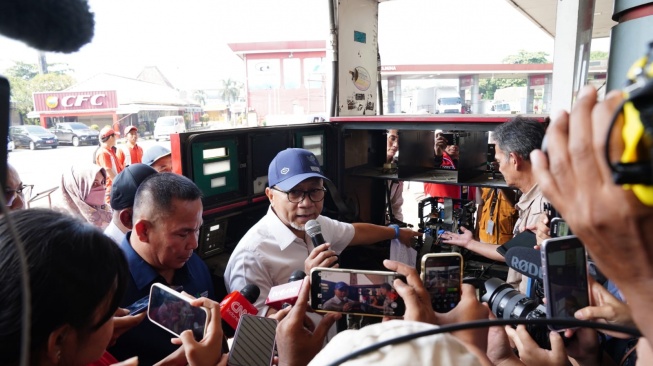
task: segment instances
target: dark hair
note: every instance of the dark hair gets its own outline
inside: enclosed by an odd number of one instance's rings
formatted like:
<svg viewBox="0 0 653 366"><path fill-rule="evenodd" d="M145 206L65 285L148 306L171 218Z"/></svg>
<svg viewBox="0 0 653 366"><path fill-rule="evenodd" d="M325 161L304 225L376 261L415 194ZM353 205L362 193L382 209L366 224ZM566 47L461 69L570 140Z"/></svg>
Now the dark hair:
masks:
<svg viewBox="0 0 653 366"><path fill-rule="evenodd" d="M392 290L392 289L391 285L387 283L382 283L380 287L386 289L388 291Z"/></svg>
<svg viewBox="0 0 653 366"><path fill-rule="evenodd" d="M139 186L135 196L134 205L134 213L135 217L145 206L152 206L155 212L163 213L164 214L170 212L173 199L179 199L185 201L193 201L201 198L202 194L200 190L194 182L184 176L173 173L164 172L152 175L144 180Z"/></svg>
<svg viewBox="0 0 653 366"><path fill-rule="evenodd" d="M37 357L44 349L50 333L63 325L68 324L82 333L94 331L108 321L114 314L124 293L129 273L127 262L122 251L114 242L95 227L65 214L45 209L30 209L13 212L9 214L25 251L28 269L31 293L31 340L30 349L31 357ZM7 217L1 217L0 222L0 310L0 364L10 364L19 362L22 327L22 302L21 273L15 240L7 223ZM99 322L93 323L98 308L106 299L108 295L112 296L110 306Z"/></svg>
<svg viewBox="0 0 653 366"><path fill-rule="evenodd" d="M499 125L493 132L493 139L498 147L505 152L506 156L513 152L525 160L530 160L529 154L534 150L541 148L542 142L545 132L543 124L534 119L518 116L510 121Z"/></svg>

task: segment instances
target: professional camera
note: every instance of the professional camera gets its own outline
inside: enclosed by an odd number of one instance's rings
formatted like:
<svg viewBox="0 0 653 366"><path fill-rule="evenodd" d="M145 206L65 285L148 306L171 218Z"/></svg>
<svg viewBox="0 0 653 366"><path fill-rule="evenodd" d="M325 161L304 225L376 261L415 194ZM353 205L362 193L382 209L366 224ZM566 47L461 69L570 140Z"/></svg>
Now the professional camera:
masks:
<svg viewBox="0 0 653 366"><path fill-rule="evenodd" d="M516 290L510 285L496 278L491 278L484 282L479 290L481 297L481 302L487 302L493 314L500 319L546 319L546 309L539 301L528 297ZM549 330L545 325L525 325L529 334L541 348L550 349Z"/></svg>

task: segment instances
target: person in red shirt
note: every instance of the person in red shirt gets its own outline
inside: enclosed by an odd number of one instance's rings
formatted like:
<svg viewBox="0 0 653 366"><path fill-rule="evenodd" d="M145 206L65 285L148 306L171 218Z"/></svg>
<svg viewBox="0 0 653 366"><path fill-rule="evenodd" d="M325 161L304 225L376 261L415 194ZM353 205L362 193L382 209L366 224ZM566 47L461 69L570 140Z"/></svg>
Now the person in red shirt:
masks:
<svg viewBox="0 0 653 366"><path fill-rule="evenodd" d="M100 132L100 136L101 146L96 155L96 164L104 168L107 174L106 180L105 201L109 205L110 203L111 188L114 177L123 170L123 166L116 156L113 150L116 144L116 139L117 139L115 131L108 126L105 126Z"/></svg>
<svg viewBox="0 0 653 366"><path fill-rule="evenodd" d="M439 167L445 169L456 169L457 162L459 157L459 150L457 145L452 144L454 141L447 141L447 139L439 132L435 134L435 141L434 148L436 163L440 162ZM430 183L424 183L424 194L431 197L447 197L457 199L461 199L461 186L444 184Z"/></svg>
<svg viewBox="0 0 653 366"><path fill-rule="evenodd" d="M137 127L133 126L129 126L125 128L124 132L126 143L118 148L116 152L116 156L120 162L124 167L134 164L142 162L143 152L143 148L137 145L138 135L138 131Z"/></svg>

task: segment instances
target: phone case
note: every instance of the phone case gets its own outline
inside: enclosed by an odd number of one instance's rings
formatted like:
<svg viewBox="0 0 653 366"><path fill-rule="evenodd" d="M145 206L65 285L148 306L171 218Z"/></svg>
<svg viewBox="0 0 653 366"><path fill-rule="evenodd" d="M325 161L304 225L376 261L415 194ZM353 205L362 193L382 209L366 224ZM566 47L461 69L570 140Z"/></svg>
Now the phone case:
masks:
<svg viewBox="0 0 653 366"><path fill-rule="evenodd" d="M406 281L405 277L399 273L388 271L368 271L364 270L324 268L319 267L311 270L311 307L317 312L334 312L367 316L378 316L401 317L405 312L405 305L403 300L396 292L392 286L392 282L397 278ZM337 298L336 290L341 291L340 295L345 295L344 300ZM332 279L322 281L324 273ZM389 284L390 290L384 285ZM344 283L345 287L339 287Z"/></svg>
<svg viewBox="0 0 653 366"><path fill-rule="evenodd" d="M461 298L461 291L464 261L461 254L453 252L447 253L436 253L428 254L422 257L420 277L431 298L432 310L439 312L448 312L457 305ZM431 268L436 266L427 267L427 263L437 261L437 259L442 259L437 267L444 267L457 264L457 270L454 278L452 278L451 269L442 270L437 276L429 278L426 268ZM457 258L459 261L447 261L446 258Z"/></svg>
<svg viewBox="0 0 653 366"><path fill-rule="evenodd" d="M178 337L184 330L192 330L195 339L199 341L203 338L210 319L210 313L207 308L192 306L190 303L191 299L168 287L157 282L151 286L147 315L149 320L153 323Z"/></svg>
<svg viewBox="0 0 653 366"><path fill-rule="evenodd" d="M542 273L545 297L547 298L546 309L547 318L566 318L573 319L573 313L580 308L590 305L589 286L587 280L588 269L586 253L582 244L575 235L548 239L543 241L541 250L542 268ZM561 252L582 249L582 254L581 269L576 265L571 267L566 263L562 266L556 264L557 268L553 269L553 264L549 259L549 253ZM576 328L561 327L549 325L550 330L557 331ZM573 286L565 286L563 282L576 281ZM569 258L569 255L565 253L565 258ZM570 268L574 269L568 274ZM554 290L554 282L556 287Z"/></svg>
<svg viewBox="0 0 653 366"><path fill-rule="evenodd" d="M275 350L275 339L277 323L275 319L244 314L241 318L237 328L229 355L228 362L228 366L267 366L271 365Z"/></svg>

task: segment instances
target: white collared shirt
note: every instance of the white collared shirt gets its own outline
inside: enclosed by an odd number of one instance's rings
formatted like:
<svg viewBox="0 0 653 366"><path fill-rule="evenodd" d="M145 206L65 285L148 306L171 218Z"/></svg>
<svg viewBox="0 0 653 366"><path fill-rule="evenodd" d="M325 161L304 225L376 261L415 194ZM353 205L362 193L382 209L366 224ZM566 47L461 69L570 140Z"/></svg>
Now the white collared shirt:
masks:
<svg viewBox="0 0 653 366"><path fill-rule="evenodd" d="M259 287L260 295L254 304L259 311L258 315L265 315L268 309L265 303L271 287L286 283L294 270L304 270L304 262L314 247L311 241L306 242L298 237L279 219L270 207L267 214L248 231L238 244L230 258L225 271L224 278L228 294L235 290L239 291L248 284L253 284ZM320 224L324 240L331 244L331 249L340 254L354 238L355 230L352 224L336 221L324 216L320 216L316 219Z"/></svg>

